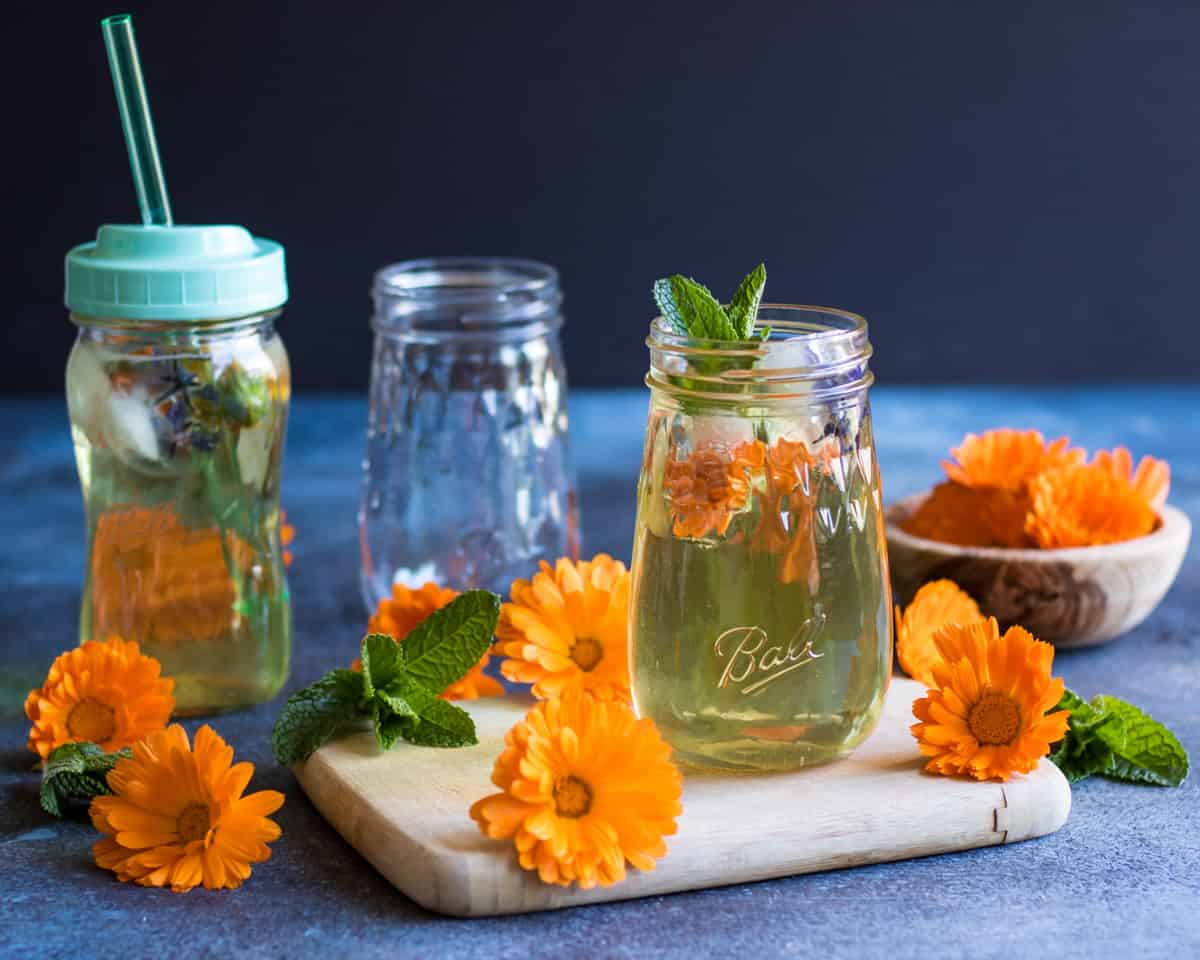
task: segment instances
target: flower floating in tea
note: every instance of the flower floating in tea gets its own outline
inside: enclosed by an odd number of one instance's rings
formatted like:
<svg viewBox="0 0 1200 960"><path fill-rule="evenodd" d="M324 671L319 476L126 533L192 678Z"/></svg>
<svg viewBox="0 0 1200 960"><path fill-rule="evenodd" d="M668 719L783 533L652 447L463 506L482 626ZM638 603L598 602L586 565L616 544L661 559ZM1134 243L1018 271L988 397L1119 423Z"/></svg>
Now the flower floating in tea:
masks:
<svg viewBox="0 0 1200 960"><path fill-rule="evenodd" d="M565 886L574 883L585 889L615 884L626 877L626 863L642 871L654 870L655 860L667 854L663 837L676 833L676 818L681 812L682 777L670 760L670 750L651 720L636 718L628 706L616 700L600 700L585 692L538 703L506 736L505 748L495 764L491 780L501 791L478 800L469 813L487 837L513 841L521 868L536 872L543 882Z"/></svg>
<svg viewBox="0 0 1200 960"><path fill-rule="evenodd" d="M814 530L814 514L818 488L814 472L819 469L817 458L803 442L781 437L766 449L761 519L752 539L752 548L767 553L782 553L784 557L779 579L784 583L805 582L813 593L819 590L820 570Z"/></svg>
<svg viewBox="0 0 1200 960"><path fill-rule="evenodd" d="M217 527L189 528L172 507L128 507L107 510L97 521L91 553L91 582L94 629L102 633L110 632L139 637L148 642L167 645L216 639L228 633L238 619L238 576L265 588L268 571L255 571L255 551L231 529L223 532Z"/></svg>
<svg viewBox="0 0 1200 960"><path fill-rule="evenodd" d="M675 535L701 538L712 532L723 536L736 513L745 507L749 498L751 475L764 465L764 449L760 441L741 443L731 449L714 444L700 448L684 459L667 463L663 483L670 496L673 514L673 531Z"/></svg>

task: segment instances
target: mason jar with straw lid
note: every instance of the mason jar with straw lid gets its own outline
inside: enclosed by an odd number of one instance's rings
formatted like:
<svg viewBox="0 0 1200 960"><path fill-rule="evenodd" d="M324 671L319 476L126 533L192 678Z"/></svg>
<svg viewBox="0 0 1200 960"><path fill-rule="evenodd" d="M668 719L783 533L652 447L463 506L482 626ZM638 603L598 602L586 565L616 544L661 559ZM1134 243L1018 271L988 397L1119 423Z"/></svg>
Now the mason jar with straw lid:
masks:
<svg viewBox="0 0 1200 960"><path fill-rule="evenodd" d="M290 388L288 357L274 325L287 298L283 248L236 225L178 226L173 221L129 15L101 21L141 213L142 225L102 225L94 242L77 246L66 256L66 304L79 332L67 366L67 393L73 440L85 504L88 554L80 627L81 641L119 636L161 660L164 674L176 679L177 711L192 714L269 700L286 680L291 646L291 615L280 533L279 480Z"/></svg>

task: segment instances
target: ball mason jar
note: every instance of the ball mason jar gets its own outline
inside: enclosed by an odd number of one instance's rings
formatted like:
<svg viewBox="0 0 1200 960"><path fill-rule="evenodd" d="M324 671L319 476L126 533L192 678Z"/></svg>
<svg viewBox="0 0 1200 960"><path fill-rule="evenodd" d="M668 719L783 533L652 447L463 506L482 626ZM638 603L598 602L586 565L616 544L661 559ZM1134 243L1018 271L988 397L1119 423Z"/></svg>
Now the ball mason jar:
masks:
<svg viewBox="0 0 1200 960"><path fill-rule="evenodd" d="M85 504L88 556L80 622L80 642L118 635L160 660L163 674L174 678L178 714L223 710L271 699L287 679L293 626L280 535L279 484L291 384L288 358L275 324L286 296L282 247L235 227L151 227L107 225L100 229L97 242L76 248L67 258L67 304L79 332L67 365L66 388L75 455Z"/></svg>
<svg viewBox="0 0 1200 960"><path fill-rule="evenodd" d="M568 449L567 383L558 331L563 321L557 271L533 261L496 258L447 258L407 261L385 267L376 274L373 288L375 344L371 375L366 452L359 522L363 597L369 611L398 584L416 588L429 580L454 589L487 588L506 595L514 579L531 575L540 561L579 555L578 508Z"/></svg>
<svg viewBox="0 0 1200 960"><path fill-rule="evenodd" d="M870 348L865 320L851 313L817 307L764 305L758 324L771 327L767 340L732 344L678 336L658 317L649 336L651 400L640 479L632 572L630 656L635 710L653 719L681 762L691 766L753 771L798 768L845 756L871 732L880 715L891 672L891 607L880 489L868 401Z"/></svg>

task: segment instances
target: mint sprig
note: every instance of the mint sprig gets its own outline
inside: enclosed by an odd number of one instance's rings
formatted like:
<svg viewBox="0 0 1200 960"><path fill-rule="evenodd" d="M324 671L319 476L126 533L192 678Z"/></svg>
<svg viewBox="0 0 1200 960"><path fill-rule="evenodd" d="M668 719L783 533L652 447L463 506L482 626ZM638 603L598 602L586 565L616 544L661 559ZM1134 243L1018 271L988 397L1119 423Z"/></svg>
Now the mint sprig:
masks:
<svg viewBox="0 0 1200 960"><path fill-rule="evenodd" d="M40 792L40 802L43 809L56 817L62 817L70 801L89 800L93 797L112 793L107 784L106 776L118 761L133 755L128 747L109 754L92 742L76 742L62 745L51 752L45 764Z"/></svg>
<svg viewBox="0 0 1200 960"><path fill-rule="evenodd" d="M285 704L272 732L272 747L278 762L288 765L305 759L349 722L369 716L379 746L387 751L400 739L424 746L455 747L477 744L474 724L468 712L438 697L443 690L466 674L483 656L491 642L500 613L500 598L489 591L475 590L464 593L420 623L399 644L385 634L368 634L361 642L362 672L335 669L313 684L292 695Z"/></svg>
<svg viewBox="0 0 1200 960"><path fill-rule="evenodd" d="M280 763L289 764L306 758L336 733L339 728L362 715L367 701L364 688L364 673L343 669L332 670L319 680L289 697L272 730L272 749Z"/></svg>
<svg viewBox="0 0 1200 960"><path fill-rule="evenodd" d="M1114 696L1098 695L1089 703L1067 690L1056 708L1070 711L1069 731L1049 757L1073 784L1094 774L1131 782L1166 786L1179 786L1189 774L1188 753L1169 729L1133 705Z"/></svg>
<svg viewBox="0 0 1200 960"><path fill-rule="evenodd" d="M741 283L731 299L727 309L728 316L734 329L743 340L751 339L766 281L765 266L760 263Z"/></svg>
<svg viewBox="0 0 1200 960"><path fill-rule="evenodd" d="M727 307L722 305L706 287L696 281L678 274L657 280L653 288L653 297L661 313L676 334L693 338L721 341L744 341L755 339L754 327L766 279L765 265L759 264L741 283ZM758 334L758 339L765 339L769 332L765 329Z"/></svg>

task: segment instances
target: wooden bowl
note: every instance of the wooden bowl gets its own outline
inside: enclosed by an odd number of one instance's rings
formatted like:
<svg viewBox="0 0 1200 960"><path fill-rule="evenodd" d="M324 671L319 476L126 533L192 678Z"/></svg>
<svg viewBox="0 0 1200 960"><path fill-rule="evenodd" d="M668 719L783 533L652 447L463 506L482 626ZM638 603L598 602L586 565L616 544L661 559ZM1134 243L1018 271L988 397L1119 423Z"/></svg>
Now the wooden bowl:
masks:
<svg viewBox="0 0 1200 960"><path fill-rule="evenodd" d="M900 500L885 511L890 568L896 603L906 605L922 584L943 577L954 581L971 595L986 615L995 616L1002 626L1020 624L1038 637L1065 649L1102 644L1138 626L1157 606L1177 576L1189 544L1191 524L1186 514L1168 505L1161 509L1159 527L1146 537L1110 545L1053 550L962 547L913 536L899 527L927 497L927 493Z"/></svg>

